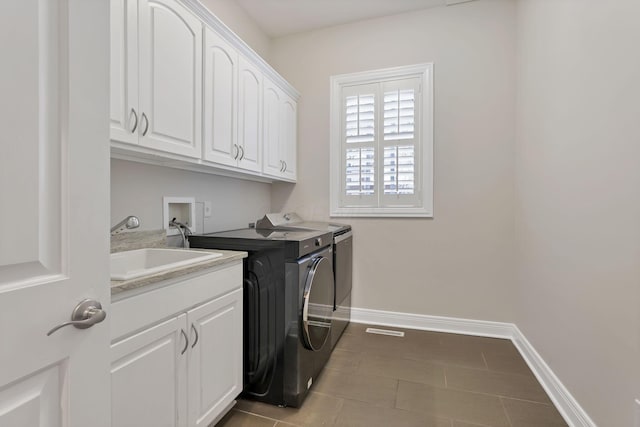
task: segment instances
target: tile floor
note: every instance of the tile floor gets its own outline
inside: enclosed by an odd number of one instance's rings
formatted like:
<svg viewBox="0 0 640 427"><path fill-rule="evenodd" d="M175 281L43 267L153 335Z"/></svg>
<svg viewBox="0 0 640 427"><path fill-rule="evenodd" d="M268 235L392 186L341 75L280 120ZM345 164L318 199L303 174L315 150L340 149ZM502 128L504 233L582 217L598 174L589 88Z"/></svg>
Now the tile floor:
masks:
<svg viewBox="0 0 640 427"><path fill-rule="evenodd" d="M284 408L241 399L232 411L218 423L217 427L356 426L384 426L403 427L416 426L439 427L546 427L567 426L511 342L507 340L383 327L378 328L405 331L404 338L370 334L364 331L370 325L350 324L301 408Z"/></svg>

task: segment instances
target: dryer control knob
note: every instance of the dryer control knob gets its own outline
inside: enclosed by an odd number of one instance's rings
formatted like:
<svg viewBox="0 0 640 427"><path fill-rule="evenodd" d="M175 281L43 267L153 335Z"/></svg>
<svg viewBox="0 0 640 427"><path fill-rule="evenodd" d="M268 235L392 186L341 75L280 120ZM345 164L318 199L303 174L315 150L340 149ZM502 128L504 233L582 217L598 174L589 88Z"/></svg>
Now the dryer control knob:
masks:
<svg viewBox="0 0 640 427"><path fill-rule="evenodd" d="M322 246L322 239L320 238L316 238L315 241L315 246L318 247Z"/></svg>

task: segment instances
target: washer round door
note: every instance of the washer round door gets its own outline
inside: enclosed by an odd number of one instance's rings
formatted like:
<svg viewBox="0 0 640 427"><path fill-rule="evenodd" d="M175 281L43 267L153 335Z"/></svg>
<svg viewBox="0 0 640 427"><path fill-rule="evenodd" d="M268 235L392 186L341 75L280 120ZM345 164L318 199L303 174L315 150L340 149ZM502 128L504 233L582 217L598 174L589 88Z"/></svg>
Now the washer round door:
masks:
<svg viewBox="0 0 640 427"><path fill-rule="evenodd" d="M303 312L302 316L303 334L304 342L307 348L316 351L320 350L326 342L330 332L334 300L334 280L331 262L326 257L318 257L313 262L310 267L306 280L303 299Z"/></svg>

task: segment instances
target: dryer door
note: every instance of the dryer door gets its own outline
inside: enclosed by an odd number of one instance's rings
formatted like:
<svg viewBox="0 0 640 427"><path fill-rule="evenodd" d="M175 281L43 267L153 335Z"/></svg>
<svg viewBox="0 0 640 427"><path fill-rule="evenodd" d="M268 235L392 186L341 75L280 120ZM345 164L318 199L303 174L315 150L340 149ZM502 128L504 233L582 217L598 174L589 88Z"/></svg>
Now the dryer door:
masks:
<svg viewBox="0 0 640 427"><path fill-rule="evenodd" d="M306 347L312 350L317 351L322 348L326 341L330 331L334 300L334 282L332 265L329 259L322 257L318 257L312 263L307 276L304 290L302 323L303 325L303 336Z"/></svg>

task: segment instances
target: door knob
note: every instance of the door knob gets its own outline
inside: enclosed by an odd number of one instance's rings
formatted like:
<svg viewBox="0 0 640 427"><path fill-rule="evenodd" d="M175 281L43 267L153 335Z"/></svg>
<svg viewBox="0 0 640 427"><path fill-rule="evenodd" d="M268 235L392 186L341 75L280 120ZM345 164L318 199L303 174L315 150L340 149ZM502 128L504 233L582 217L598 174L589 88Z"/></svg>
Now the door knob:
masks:
<svg viewBox="0 0 640 427"><path fill-rule="evenodd" d="M102 310L102 307L100 303L91 299L85 299L78 304L73 311L71 317L71 321L66 322L56 326L47 333L47 337L63 327L72 325L79 329L84 329L89 328L95 324L102 322L106 317L106 312Z"/></svg>

